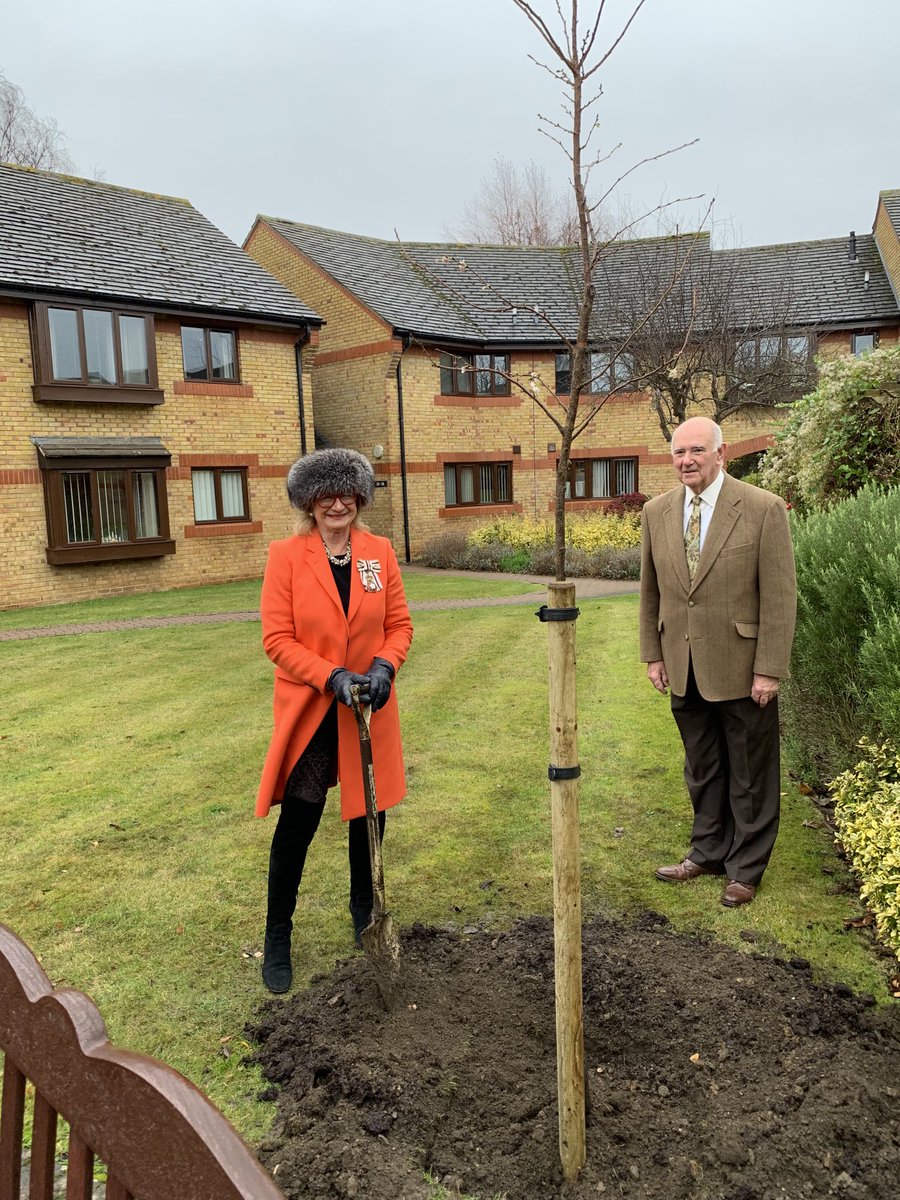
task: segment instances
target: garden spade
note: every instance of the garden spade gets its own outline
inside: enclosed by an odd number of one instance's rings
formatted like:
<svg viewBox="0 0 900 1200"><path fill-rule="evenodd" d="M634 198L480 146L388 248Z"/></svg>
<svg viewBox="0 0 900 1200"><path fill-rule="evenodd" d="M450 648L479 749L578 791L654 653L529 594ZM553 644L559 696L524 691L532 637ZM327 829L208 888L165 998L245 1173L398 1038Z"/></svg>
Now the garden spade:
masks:
<svg viewBox="0 0 900 1200"><path fill-rule="evenodd" d="M373 893L373 905L369 924L361 933L362 945L375 971L376 982L386 1010L391 1011L399 973L399 944L393 928L391 916L385 906L384 875L376 800L374 768L370 732L371 707L360 702L358 685L351 687L353 709L358 725Z"/></svg>

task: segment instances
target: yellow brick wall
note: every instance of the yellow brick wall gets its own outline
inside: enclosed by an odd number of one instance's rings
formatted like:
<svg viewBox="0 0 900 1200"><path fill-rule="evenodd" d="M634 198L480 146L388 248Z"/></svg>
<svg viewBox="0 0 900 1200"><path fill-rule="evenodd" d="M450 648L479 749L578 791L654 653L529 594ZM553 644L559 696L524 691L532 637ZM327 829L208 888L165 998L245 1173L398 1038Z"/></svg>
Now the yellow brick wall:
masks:
<svg viewBox="0 0 900 1200"><path fill-rule="evenodd" d="M244 250L327 321L321 332L320 350L323 354L390 338L390 328L355 299L322 270L313 264L269 225L258 221L249 236Z"/></svg>
<svg viewBox="0 0 900 1200"><path fill-rule="evenodd" d="M878 205L874 227L874 232L878 249L892 285L895 295L900 296L900 241L881 199Z"/></svg>
<svg viewBox="0 0 900 1200"><path fill-rule="evenodd" d="M209 384L201 394L184 394L179 323L157 317L156 340L159 385L165 396L164 404L149 407L109 404L36 402L31 391L34 380L28 316L24 306L0 305L0 543L4 546L0 609L245 579L262 575L269 541L290 533L294 518L283 489L288 465L301 453L294 339L293 333L237 326L242 385L252 387L252 396L223 394L228 389ZM170 533L176 544L176 553L155 559L58 566L46 562L47 535L42 486L31 436L158 436L173 456L167 480ZM218 525L212 536L195 536L190 467L191 456L213 455L227 465L247 462L251 522L236 533ZM307 346L303 353L304 409L310 446L313 437L312 366L316 348Z"/></svg>

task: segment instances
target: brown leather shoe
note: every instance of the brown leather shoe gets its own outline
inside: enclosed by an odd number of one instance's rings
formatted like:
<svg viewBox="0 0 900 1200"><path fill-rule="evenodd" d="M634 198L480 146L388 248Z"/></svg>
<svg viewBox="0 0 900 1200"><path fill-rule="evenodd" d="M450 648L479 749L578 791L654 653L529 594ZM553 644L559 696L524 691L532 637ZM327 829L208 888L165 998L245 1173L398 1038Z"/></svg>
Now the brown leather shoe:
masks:
<svg viewBox="0 0 900 1200"><path fill-rule="evenodd" d="M690 859L686 859L679 864L661 867L656 869L655 874L656 878L665 882L686 882L704 875L709 875L718 873L701 866Z"/></svg>
<svg viewBox="0 0 900 1200"><path fill-rule="evenodd" d="M749 903L754 899L756 892L756 886L736 881L730 879L722 894L721 903L727 907L737 907Z"/></svg>

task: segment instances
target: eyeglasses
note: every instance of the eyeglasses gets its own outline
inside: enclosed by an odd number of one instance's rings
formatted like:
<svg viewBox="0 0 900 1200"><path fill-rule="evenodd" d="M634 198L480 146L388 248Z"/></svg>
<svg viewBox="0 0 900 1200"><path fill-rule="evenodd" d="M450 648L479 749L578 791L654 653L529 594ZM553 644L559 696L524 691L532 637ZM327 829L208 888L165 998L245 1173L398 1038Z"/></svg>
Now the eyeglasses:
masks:
<svg viewBox="0 0 900 1200"><path fill-rule="evenodd" d="M324 496L316 498L315 503L318 506L325 509L330 508L336 501L340 501L343 506L347 508L354 507L357 503L357 496L350 494L335 496Z"/></svg>

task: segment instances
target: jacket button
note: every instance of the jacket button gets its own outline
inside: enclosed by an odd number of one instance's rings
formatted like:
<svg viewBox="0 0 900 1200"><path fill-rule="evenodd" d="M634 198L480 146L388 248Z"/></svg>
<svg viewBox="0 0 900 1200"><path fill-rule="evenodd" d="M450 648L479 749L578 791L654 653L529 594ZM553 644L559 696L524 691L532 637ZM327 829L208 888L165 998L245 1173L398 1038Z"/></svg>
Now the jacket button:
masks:
<svg viewBox="0 0 900 1200"><path fill-rule="evenodd" d="M689 634L686 633L683 638L687 641L689 641Z"/></svg>
<svg viewBox="0 0 900 1200"><path fill-rule="evenodd" d="M695 602L690 600L688 606L691 608L695 607Z"/></svg>

